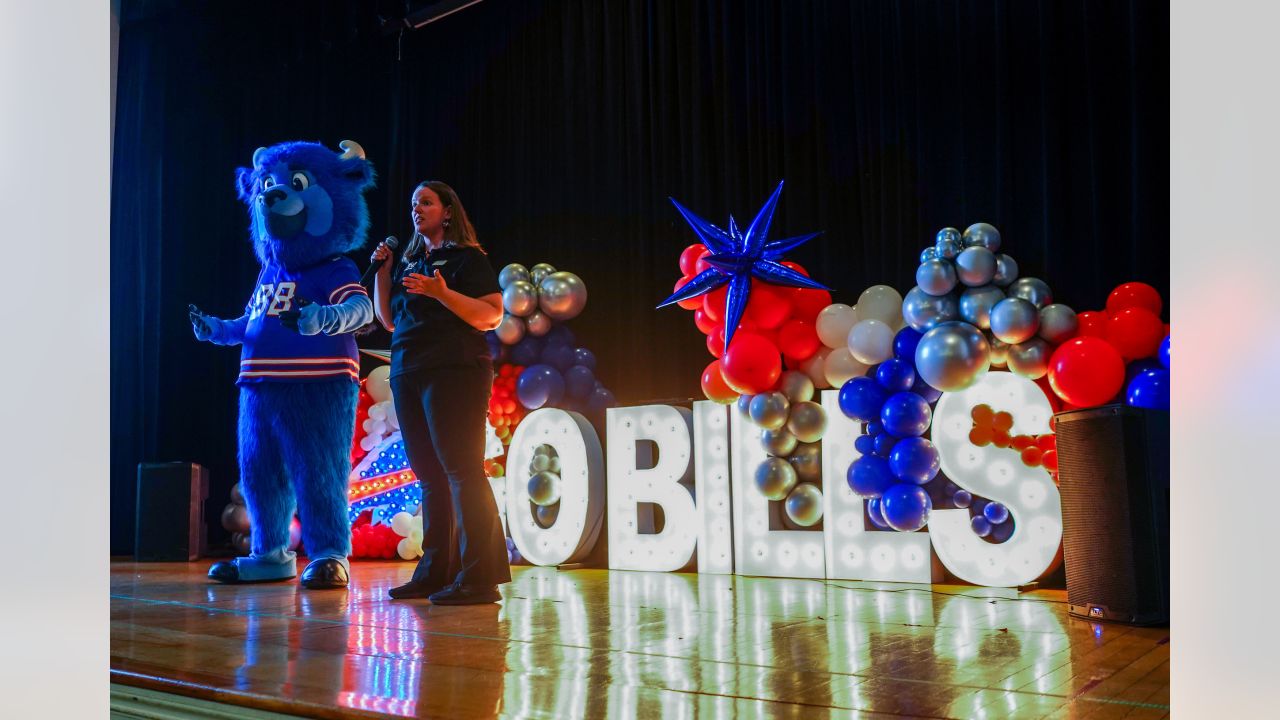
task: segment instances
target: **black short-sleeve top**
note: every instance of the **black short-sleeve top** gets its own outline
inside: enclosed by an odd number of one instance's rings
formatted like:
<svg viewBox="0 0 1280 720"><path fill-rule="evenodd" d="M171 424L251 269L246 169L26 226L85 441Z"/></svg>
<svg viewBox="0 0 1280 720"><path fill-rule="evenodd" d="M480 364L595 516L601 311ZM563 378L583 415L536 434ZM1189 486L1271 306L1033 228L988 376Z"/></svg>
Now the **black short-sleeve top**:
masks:
<svg viewBox="0 0 1280 720"><path fill-rule="evenodd" d="M479 248L451 245L446 245L419 256L407 263L398 258L393 268L390 299L394 325L391 347L391 376L448 365L470 364L481 358L488 360L489 352L483 333L469 325L436 299L408 292L400 282L407 274L416 273L430 276L439 270L448 288L467 296L477 298L500 292L497 277L485 254Z"/></svg>

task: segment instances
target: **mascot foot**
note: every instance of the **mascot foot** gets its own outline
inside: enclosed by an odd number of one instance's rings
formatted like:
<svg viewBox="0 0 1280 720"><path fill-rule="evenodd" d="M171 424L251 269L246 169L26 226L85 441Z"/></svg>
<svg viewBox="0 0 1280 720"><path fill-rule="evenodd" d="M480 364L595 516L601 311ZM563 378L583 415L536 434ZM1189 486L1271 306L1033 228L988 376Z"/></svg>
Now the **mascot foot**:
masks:
<svg viewBox="0 0 1280 720"><path fill-rule="evenodd" d="M271 582L289 579L294 576L293 572L275 575L266 575L260 572L253 572L246 575L242 574L239 564L234 561L220 561L211 566L207 575L210 580L226 584L243 584L248 583Z"/></svg>
<svg viewBox="0 0 1280 720"><path fill-rule="evenodd" d="M301 584L308 589L336 589L348 587L349 577L346 566L337 559L329 558L322 558L310 562L304 570L301 576Z"/></svg>

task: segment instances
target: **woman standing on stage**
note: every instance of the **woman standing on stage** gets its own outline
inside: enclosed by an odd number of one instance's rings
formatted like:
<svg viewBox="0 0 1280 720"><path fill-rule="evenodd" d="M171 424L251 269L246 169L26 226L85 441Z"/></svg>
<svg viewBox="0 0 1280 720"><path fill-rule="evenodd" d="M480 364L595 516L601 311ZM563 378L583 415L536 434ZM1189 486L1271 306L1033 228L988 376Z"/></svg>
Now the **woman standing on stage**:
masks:
<svg viewBox="0 0 1280 720"><path fill-rule="evenodd" d="M483 470L487 409L493 377L492 363L483 333L498 326L503 314L500 290L495 274L455 191L443 182L429 181L417 185L411 198L411 218L416 232L398 260L384 242L376 248L370 260L383 263L377 273L374 288L375 313L382 325L392 332L390 383L409 462L423 488L423 554L409 582L390 591L391 598L429 598L434 605L487 604L501 599L496 585L511 581L506 545L494 496Z"/></svg>

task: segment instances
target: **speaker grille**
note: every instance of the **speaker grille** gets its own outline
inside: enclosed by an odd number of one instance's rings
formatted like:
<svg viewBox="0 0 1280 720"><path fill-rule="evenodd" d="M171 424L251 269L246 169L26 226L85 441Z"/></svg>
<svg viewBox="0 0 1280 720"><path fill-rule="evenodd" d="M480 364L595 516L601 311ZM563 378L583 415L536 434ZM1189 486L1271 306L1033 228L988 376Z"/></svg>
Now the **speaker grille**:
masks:
<svg viewBox="0 0 1280 720"><path fill-rule="evenodd" d="M1115 405L1059 414L1056 427L1064 529L1064 555L1070 611L1081 616L1145 624L1168 622L1168 414Z"/></svg>

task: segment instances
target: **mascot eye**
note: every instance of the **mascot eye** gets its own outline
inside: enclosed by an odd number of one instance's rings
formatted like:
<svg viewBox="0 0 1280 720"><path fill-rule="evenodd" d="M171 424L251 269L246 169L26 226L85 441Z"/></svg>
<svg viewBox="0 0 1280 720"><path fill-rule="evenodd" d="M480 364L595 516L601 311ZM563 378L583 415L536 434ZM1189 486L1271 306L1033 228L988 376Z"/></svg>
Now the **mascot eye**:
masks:
<svg viewBox="0 0 1280 720"><path fill-rule="evenodd" d="M310 183L308 177L303 172L296 172L292 175L291 182L292 186L295 190L300 191L307 189Z"/></svg>
<svg viewBox="0 0 1280 720"><path fill-rule="evenodd" d="M267 190L277 184L275 180L272 176L268 176L263 178L262 182L262 186L263 190Z"/></svg>

